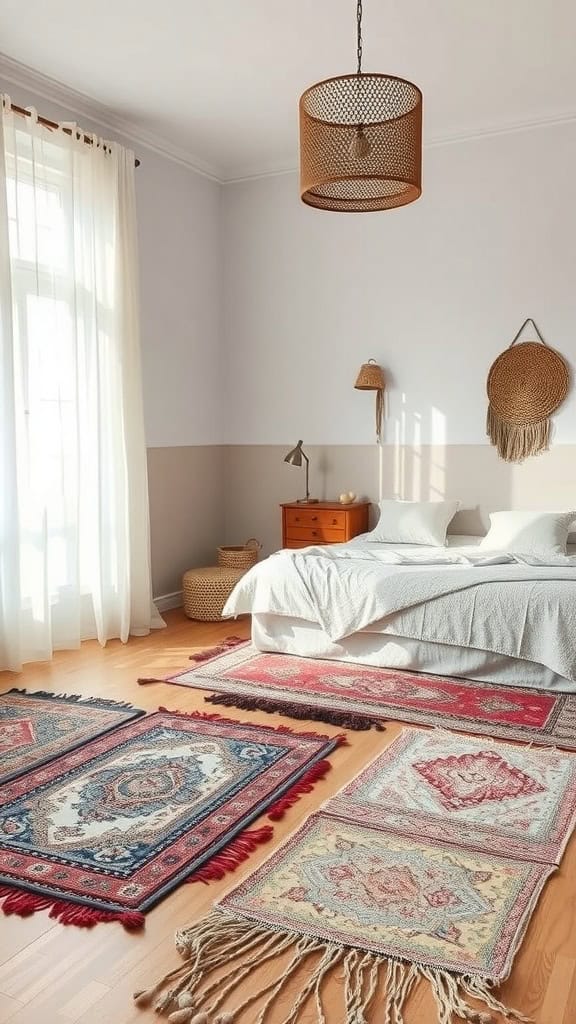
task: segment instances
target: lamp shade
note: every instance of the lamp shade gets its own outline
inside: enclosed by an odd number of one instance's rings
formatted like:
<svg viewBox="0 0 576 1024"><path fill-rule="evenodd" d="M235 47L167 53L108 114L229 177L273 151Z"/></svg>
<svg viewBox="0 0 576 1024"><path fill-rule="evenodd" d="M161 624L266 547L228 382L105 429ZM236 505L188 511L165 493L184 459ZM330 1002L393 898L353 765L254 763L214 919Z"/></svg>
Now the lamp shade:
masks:
<svg viewBox="0 0 576 1024"><path fill-rule="evenodd" d="M372 359L362 365L358 374L354 387L360 390L373 390L380 391L385 388L385 378L382 368Z"/></svg>
<svg viewBox="0 0 576 1024"><path fill-rule="evenodd" d="M304 456L302 449L303 440L299 440L297 446L288 453L284 458L284 462L298 467L302 466Z"/></svg>
<svg viewBox="0 0 576 1024"><path fill-rule="evenodd" d="M313 207L340 212L365 212L390 209L411 203L421 195L422 132L422 94L419 88L408 80L385 74L359 73L339 76L316 83L306 90L300 98L300 191L303 202Z"/></svg>

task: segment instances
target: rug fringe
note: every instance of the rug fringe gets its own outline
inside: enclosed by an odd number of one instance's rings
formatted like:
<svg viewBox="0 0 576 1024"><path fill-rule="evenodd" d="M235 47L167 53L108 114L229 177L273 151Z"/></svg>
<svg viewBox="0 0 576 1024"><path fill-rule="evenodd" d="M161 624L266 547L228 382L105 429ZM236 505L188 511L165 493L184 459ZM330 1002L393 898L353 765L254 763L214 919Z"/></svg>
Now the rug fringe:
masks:
<svg viewBox="0 0 576 1024"><path fill-rule="evenodd" d="M247 860L252 852L273 837L273 830L271 826L263 826L262 828L242 831L222 850L213 856L203 865L187 878L187 882L202 882L207 883L211 881L220 880Z"/></svg>
<svg viewBox="0 0 576 1024"><path fill-rule="evenodd" d="M336 725L356 731L366 731L372 728L378 731L384 731L385 727L380 719L355 714L343 711L319 708L274 699L215 692L213 695L204 698L207 703L254 711L262 711L266 713L279 713L298 720L310 720L323 722Z"/></svg>
<svg viewBox="0 0 576 1024"><path fill-rule="evenodd" d="M281 734L288 734L300 737L332 742L337 746L348 745L348 740L345 734L338 734L334 737L312 731L302 731L283 725L274 726L270 725L263 726L259 725L258 728ZM222 723L249 727L253 727L255 723L243 722L223 716L219 714L200 711L193 711L187 712L174 710L161 706L157 710L177 717L197 719L208 721L218 721Z"/></svg>
<svg viewBox="0 0 576 1024"><path fill-rule="evenodd" d="M302 796L311 792L317 782L323 779L333 766L328 760L324 759L312 765L297 782L292 785L271 807L267 813L267 817L273 821L280 820L289 808L299 801Z"/></svg>
<svg viewBox="0 0 576 1024"><path fill-rule="evenodd" d="M129 702L119 701L111 699L98 697L88 697L76 694L56 693L42 690L36 691L29 691L24 688L12 688L4 694L17 694L35 698L50 698L71 703L100 707L104 708L109 707L135 711L139 711L143 716L146 712L142 709L137 709Z"/></svg>
<svg viewBox="0 0 576 1024"><path fill-rule="evenodd" d="M0 889L1 911L8 916L13 914L20 917L28 917L39 911L48 910L50 918L56 920L61 924L90 928L99 923L117 921L130 931L142 928L145 922L144 914L136 911L108 911L77 904L70 901L53 898L4 885Z"/></svg>
<svg viewBox="0 0 576 1024"><path fill-rule="evenodd" d="M274 836L272 826L264 826L259 829L247 829L239 833L235 838L186 879L190 882L208 882L221 879L245 862L258 846L267 842ZM312 792L317 782L324 778L332 766L326 758L312 765L301 778L292 785L268 810L267 817L273 821L281 820L287 811L305 795Z"/></svg>
<svg viewBox="0 0 576 1024"><path fill-rule="evenodd" d="M396 959L276 929L214 909L206 918L177 933L176 945L185 960L152 987L134 994L135 1003L140 1007L153 1006L158 1013L168 1013L169 1024L233 1024L249 1006L260 1001L259 1014L251 1018L255 1024L261 1024L283 988L311 956L315 958L308 968L307 980L301 979L298 992L282 1024L296 1024L304 1021L303 1011L309 1000L314 1000L317 1020L326 1022L322 997L322 984L329 976L342 978L344 1015L339 1018L342 1024L367 1024L367 1012L376 993L383 997L382 1020L405 1024L404 1010L413 990L424 983L429 985L436 1004L438 1024L456 1024L457 1019L473 1024L495 1024L495 1013L501 1013L506 1020L530 1020L517 1011L506 1007L493 996L491 981L478 977L456 975L420 964L409 964ZM235 991L245 978L259 970L263 963L267 964L266 973L260 980L253 978L247 997L222 1011L223 1004L233 1001ZM282 965L271 979L274 967L269 963L288 951L293 955L287 965ZM485 1009L478 1010L468 1002L468 996L480 1002Z"/></svg>
<svg viewBox="0 0 576 1024"><path fill-rule="evenodd" d="M226 653L232 649L243 644L247 644L250 642L244 638L233 636L225 638L218 646L209 648L192 655L188 656L188 659L198 664L211 660ZM173 670L161 677L140 677L136 680L139 685L145 685L158 683L169 682L178 674L184 675L188 670L184 672L175 673Z"/></svg>
<svg viewBox="0 0 576 1024"><path fill-rule="evenodd" d="M226 638L218 645L212 648L209 648L189 656L189 660L199 663L211 660L242 644L247 644L250 642L245 638L240 638L235 636L231 636Z"/></svg>

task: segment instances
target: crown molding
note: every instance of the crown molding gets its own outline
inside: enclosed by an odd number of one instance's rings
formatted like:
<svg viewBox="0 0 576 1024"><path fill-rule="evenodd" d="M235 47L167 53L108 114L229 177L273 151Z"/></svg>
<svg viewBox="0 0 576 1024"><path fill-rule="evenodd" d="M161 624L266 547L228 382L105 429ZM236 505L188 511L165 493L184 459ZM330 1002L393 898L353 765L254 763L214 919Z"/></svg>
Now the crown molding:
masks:
<svg viewBox="0 0 576 1024"><path fill-rule="evenodd" d="M550 115L540 118L526 119L499 125L489 125L483 128L457 131L431 138L424 143L424 148L433 148L471 141L545 128L576 122L576 111L566 111L555 115Z"/></svg>
<svg viewBox="0 0 576 1024"><path fill-rule="evenodd" d="M423 150L431 149L521 132L563 125L576 122L576 112L569 111L536 119L528 119L471 130L460 130L442 135L425 138L423 142ZM284 175L295 174L298 170L297 164L277 163L270 162L266 167L239 165L223 176L222 185L239 184L253 180L259 180Z"/></svg>
<svg viewBox="0 0 576 1024"><path fill-rule="evenodd" d="M113 110L93 98L0 53L0 80L28 89L44 99L58 104L70 112L86 118L104 128L119 134L133 142L186 167L198 174L222 185L224 179L219 169L183 148L144 128L135 122L116 114Z"/></svg>
<svg viewBox="0 0 576 1024"><path fill-rule="evenodd" d="M221 185L227 185L297 173L297 164L271 160L263 166L241 164L225 169L215 166L161 136L149 131L130 119L122 117L100 102L5 55L0 52L0 79L32 91L37 95L126 138L136 144L184 166L196 173ZM423 149L429 149L576 122L576 111L568 111L535 119L528 119L471 130L460 130L423 140Z"/></svg>

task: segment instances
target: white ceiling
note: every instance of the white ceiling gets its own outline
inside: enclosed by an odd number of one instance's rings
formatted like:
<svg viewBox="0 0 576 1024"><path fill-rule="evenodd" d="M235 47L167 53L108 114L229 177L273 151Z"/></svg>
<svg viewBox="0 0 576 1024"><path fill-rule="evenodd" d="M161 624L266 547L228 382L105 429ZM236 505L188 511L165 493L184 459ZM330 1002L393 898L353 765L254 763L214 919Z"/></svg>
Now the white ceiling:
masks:
<svg viewBox="0 0 576 1024"><path fill-rule="evenodd" d="M102 103L138 128L168 142L223 180L297 166L297 103L300 92L315 80L355 70L355 0L137 0L0 0L0 47L6 55ZM424 92L425 139L429 142L576 115L576 2L567 0L364 0L364 69L399 74L416 82Z"/></svg>

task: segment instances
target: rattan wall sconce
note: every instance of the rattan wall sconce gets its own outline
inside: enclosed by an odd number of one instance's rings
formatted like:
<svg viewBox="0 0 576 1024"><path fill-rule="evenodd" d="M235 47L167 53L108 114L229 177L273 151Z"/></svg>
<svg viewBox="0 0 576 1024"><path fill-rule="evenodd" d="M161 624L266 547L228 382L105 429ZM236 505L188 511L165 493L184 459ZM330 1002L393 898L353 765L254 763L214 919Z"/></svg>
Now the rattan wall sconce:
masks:
<svg viewBox="0 0 576 1024"><path fill-rule="evenodd" d="M340 212L366 212L390 209L411 203L421 196L422 129L422 92L413 82L391 75L362 72L362 0L357 0L357 72L328 79L314 84L303 93L300 100L300 191L303 202L313 207Z"/></svg>
<svg viewBox="0 0 576 1024"><path fill-rule="evenodd" d="M367 363L362 364L355 383L355 389L372 391L376 391L376 433L377 441L380 445L382 438L382 428L384 405L384 400L385 378L382 368L376 363L374 359L370 359Z"/></svg>

